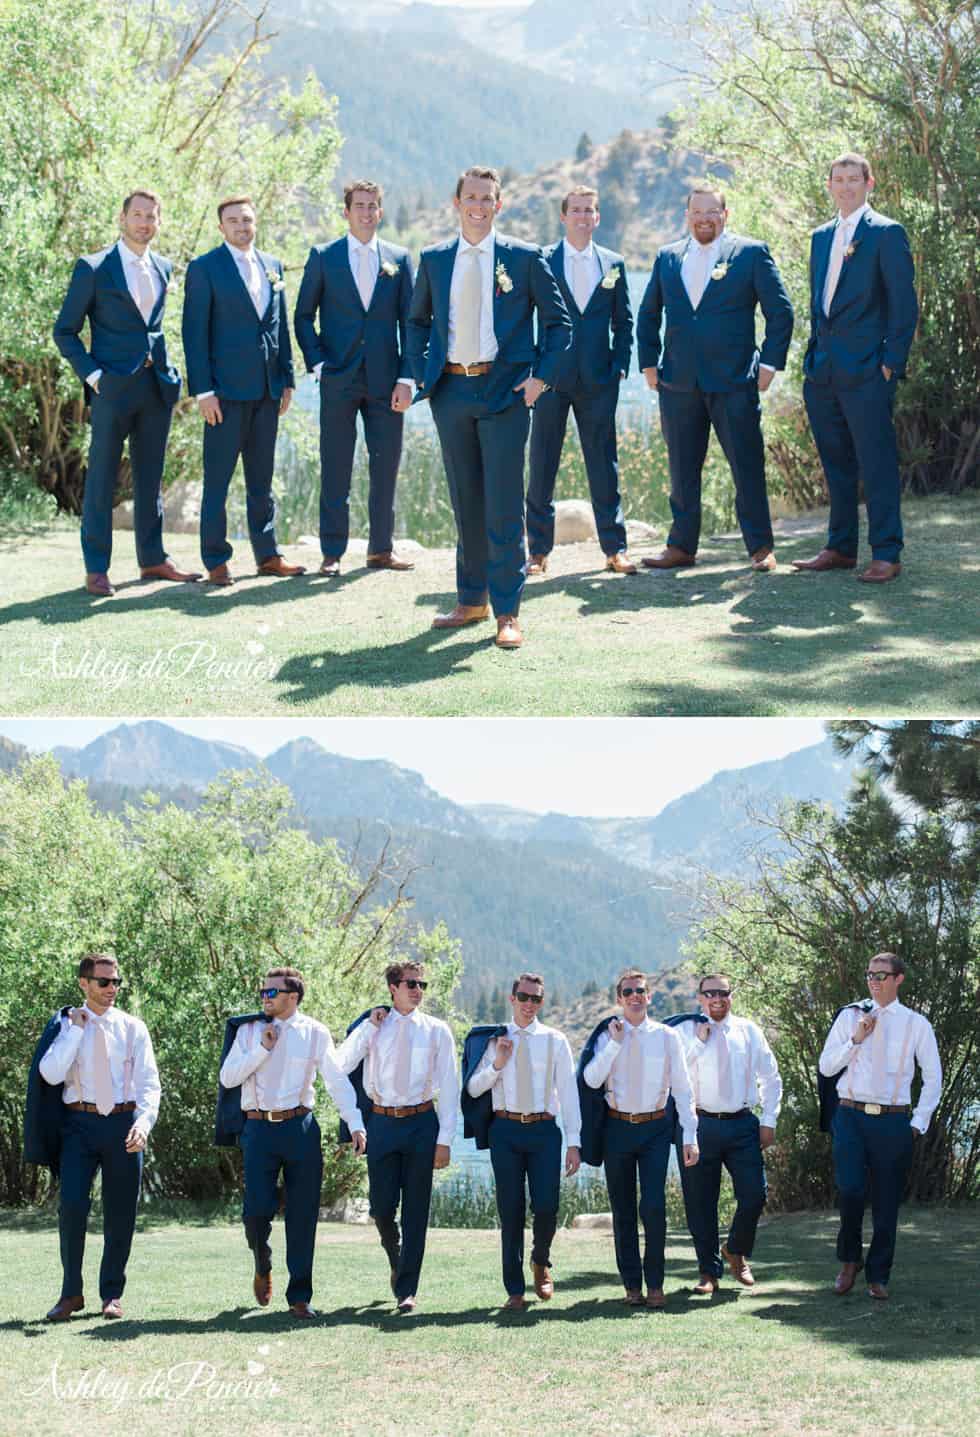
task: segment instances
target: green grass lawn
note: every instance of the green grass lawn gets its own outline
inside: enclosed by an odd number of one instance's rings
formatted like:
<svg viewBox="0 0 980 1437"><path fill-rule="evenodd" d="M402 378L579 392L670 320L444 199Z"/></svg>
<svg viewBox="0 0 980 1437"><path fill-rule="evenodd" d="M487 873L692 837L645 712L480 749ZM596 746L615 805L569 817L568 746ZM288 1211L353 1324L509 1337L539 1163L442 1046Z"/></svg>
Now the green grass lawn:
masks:
<svg viewBox="0 0 980 1437"><path fill-rule="evenodd" d="M833 1295L835 1217L827 1214L773 1218L761 1228L755 1261L758 1286L749 1292L726 1280L714 1300L688 1294L695 1273L686 1234L669 1235L666 1312L632 1311L621 1304L610 1234L562 1230L554 1250L556 1293L549 1305L535 1301L525 1314L501 1314L498 1235L487 1231L431 1231L417 1313L408 1319L393 1314L384 1259L372 1229L321 1225L315 1273L318 1322L297 1325L283 1309L281 1224L274 1229L274 1298L266 1311L253 1306L248 1255L239 1226L144 1220L135 1242L122 1322L106 1323L96 1311L55 1327L37 1320L59 1293L57 1234L52 1222L0 1218L4 1298L1 1433L60 1434L128 1432L144 1437L199 1433L462 1434L671 1434L839 1437L844 1434L964 1434L976 1431L980 1343L980 1261L976 1213L905 1210L889 1304L873 1304L859 1288L843 1300ZM93 1303L100 1241L90 1238L87 1271Z"/></svg>
<svg viewBox="0 0 980 1437"><path fill-rule="evenodd" d="M861 585L850 572L798 576L788 561L815 553L825 534L823 515L783 523L777 542L781 568L773 575L752 575L737 536L706 541L697 568L628 578L602 573L599 547L589 543L556 549L548 575L528 583L522 614L527 643L517 654L494 649L490 622L447 634L430 629L431 617L454 602L454 565L449 551L426 551L412 574L368 572L361 560L348 559L340 580L256 578L244 543L234 566L243 579L231 590L138 581L130 534L116 535L115 598L95 601L84 593L77 533L69 524L3 545L4 598L0 601L0 711L6 714L173 716L214 715L896 715L973 715L978 702L977 637L980 495L906 502L906 564L900 580L881 588ZM170 546L178 563L196 564L194 538L178 535ZM315 547L286 551L316 568Z"/></svg>

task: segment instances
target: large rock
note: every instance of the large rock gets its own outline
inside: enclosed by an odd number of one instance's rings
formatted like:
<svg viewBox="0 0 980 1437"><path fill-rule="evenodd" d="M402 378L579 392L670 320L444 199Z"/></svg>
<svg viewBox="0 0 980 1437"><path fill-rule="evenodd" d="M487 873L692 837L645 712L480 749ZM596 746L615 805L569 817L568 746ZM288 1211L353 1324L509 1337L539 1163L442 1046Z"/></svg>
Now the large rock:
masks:
<svg viewBox="0 0 980 1437"><path fill-rule="evenodd" d="M164 528L167 533L195 534L199 533L202 486L200 481L180 481L170 486L164 493ZM113 511L113 529L133 530L133 504L131 499L115 507Z"/></svg>
<svg viewBox="0 0 980 1437"><path fill-rule="evenodd" d="M577 543L597 539L597 531L591 504L586 501L573 499L558 501L555 506L555 545Z"/></svg>
<svg viewBox="0 0 980 1437"><path fill-rule="evenodd" d="M585 1213L576 1215L572 1220L571 1224L572 1228L606 1231L612 1231L613 1220L611 1211L602 1213Z"/></svg>

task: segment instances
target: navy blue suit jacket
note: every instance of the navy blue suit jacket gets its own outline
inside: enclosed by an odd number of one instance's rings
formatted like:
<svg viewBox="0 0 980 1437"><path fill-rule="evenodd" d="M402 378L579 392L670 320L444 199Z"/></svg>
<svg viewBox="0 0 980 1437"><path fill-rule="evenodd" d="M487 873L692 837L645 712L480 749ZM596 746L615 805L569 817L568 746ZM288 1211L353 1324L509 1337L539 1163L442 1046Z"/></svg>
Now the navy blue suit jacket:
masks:
<svg viewBox="0 0 980 1437"><path fill-rule="evenodd" d="M227 1089L219 1079L216 1106L214 1146L236 1146L246 1120L241 1105L241 1084ZM264 1021L264 1013L259 1012L234 1016L227 1019L219 1065L219 1071L232 1047L240 1027L248 1023Z"/></svg>
<svg viewBox="0 0 980 1437"><path fill-rule="evenodd" d="M58 1011L46 1025L36 1047L29 1070L23 1128L24 1161L49 1167L53 1179L59 1176L64 1116L63 1083L49 1084L40 1073L41 1060L61 1030L61 1019L71 1010L66 1006Z"/></svg>
<svg viewBox="0 0 980 1437"><path fill-rule="evenodd" d="M493 262L496 277L502 264L512 285L508 291L494 278L493 321L498 353L487 381L486 398L491 413L500 411L522 396L514 393L514 386L532 374L553 387L557 383L572 334L570 319L552 270L537 246L496 233ZM416 400L430 397L439 384L448 358L450 291L458 238L423 250L408 321L408 357L418 389ZM534 313L537 311L537 344L534 333Z"/></svg>
<svg viewBox="0 0 980 1437"><path fill-rule="evenodd" d="M295 388L291 343L284 288L282 264L277 258L255 249L256 258L267 275L271 275L269 304L260 320L236 262L225 243L190 262L186 273L182 331L189 390L194 397L212 390L220 398L235 401L259 400L267 395L279 400L284 388Z"/></svg>
<svg viewBox="0 0 980 1437"><path fill-rule="evenodd" d="M479 1025L470 1030L464 1041L460 1098L460 1106L464 1121L464 1138L474 1138L477 1149L486 1149L489 1145L489 1131L493 1116L492 1094L489 1089L475 1099L468 1091L468 1083L483 1058L491 1039L505 1035L508 1031L506 1025Z"/></svg>
<svg viewBox="0 0 980 1437"><path fill-rule="evenodd" d="M565 390L573 390L579 387L598 388L616 381L628 373L632 351L633 319L624 258L618 253L594 244L602 275L583 313L579 310L565 274L564 259L564 240L544 251L558 284L571 320L573 337L561 378L556 387ZM614 269L619 271L611 287L604 286Z"/></svg>
<svg viewBox="0 0 980 1437"><path fill-rule="evenodd" d="M163 317L173 263L147 250L151 264L162 283L160 296L147 324L130 293L116 243L106 249L78 260L52 333L60 353L69 361L85 387L86 401L92 398L85 380L96 368L103 371L99 384L100 396L111 403L143 369L149 356L162 400L172 407L179 398L181 381L179 373L169 362L163 328ZM90 332L90 346L87 350L80 335L87 319Z"/></svg>
<svg viewBox="0 0 980 1437"><path fill-rule="evenodd" d="M869 380L883 364L899 376L904 373L918 318L913 262L907 233L901 224L867 209L855 229L852 241L853 254L844 259L828 317L823 311L823 296L836 219L816 230L811 237L810 270L811 310L811 336L804 360L804 375L814 382L854 386Z"/></svg>
<svg viewBox="0 0 980 1437"><path fill-rule="evenodd" d="M355 1093L356 1102L360 1111L366 1132L373 1113L373 1102L364 1088L363 1074L364 1062L363 1060L348 1074ZM353 1139L347 1123L340 1119L338 1131L338 1142L342 1144L348 1143ZM362 1013L348 1026L345 1036L349 1036L359 1025L370 1018L373 1008L369 1008ZM390 1011L390 1005L382 1004L373 1006L383 1008L386 1013Z"/></svg>
<svg viewBox="0 0 980 1437"><path fill-rule="evenodd" d="M681 277L681 265L690 237L660 249L638 315L637 331L640 368L658 367L660 382L669 388L725 393L754 383L760 362L781 370L784 366L793 328L793 308L766 244L724 232L716 267L726 267L722 277L709 279L697 310L692 306ZM756 344L755 313L759 304L765 318L765 337L760 351ZM661 320L666 314L666 329L661 342Z"/></svg>
<svg viewBox="0 0 980 1437"><path fill-rule="evenodd" d="M410 372L406 357L406 331L414 277L408 250L378 239L379 270L369 307L365 312L350 266L347 234L333 243L313 247L308 257L294 312L295 335L309 371L322 362L320 385L342 385L364 361L369 393L376 398L389 398L397 380ZM397 267L395 275L385 271L385 265Z"/></svg>

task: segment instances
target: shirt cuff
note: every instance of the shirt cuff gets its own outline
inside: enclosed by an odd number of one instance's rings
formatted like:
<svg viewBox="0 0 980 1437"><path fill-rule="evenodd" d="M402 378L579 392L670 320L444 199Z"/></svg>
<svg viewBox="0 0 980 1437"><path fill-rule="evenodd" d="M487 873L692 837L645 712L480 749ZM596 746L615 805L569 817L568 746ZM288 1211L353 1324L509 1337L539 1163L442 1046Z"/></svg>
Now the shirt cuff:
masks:
<svg viewBox="0 0 980 1437"><path fill-rule="evenodd" d="M198 401L205 398L214 396L215 392L216 391L210 390L199 393L193 397Z"/></svg>
<svg viewBox="0 0 980 1437"><path fill-rule="evenodd" d="M697 1126L690 1128L682 1127L682 1144L686 1146L698 1146L697 1137L698 1133Z"/></svg>
<svg viewBox="0 0 980 1437"><path fill-rule="evenodd" d="M771 365L767 363L760 362L759 367L760 370L766 370L772 373L777 372L776 367Z"/></svg>
<svg viewBox="0 0 980 1437"><path fill-rule="evenodd" d="M414 383L410 376L406 376L404 377L399 377L396 381L397 384L402 384L410 386Z"/></svg>
<svg viewBox="0 0 980 1437"><path fill-rule="evenodd" d="M569 1130L565 1135L566 1147L571 1148L581 1148L581 1135L580 1131Z"/></svg>
<svg viewBox="0 0 980 1437"><path fill-rule="evenodd" d="M760 1119L760 1127L767 1127L775 1131L778 1120L778 1115L764 1112Z"/></svg>

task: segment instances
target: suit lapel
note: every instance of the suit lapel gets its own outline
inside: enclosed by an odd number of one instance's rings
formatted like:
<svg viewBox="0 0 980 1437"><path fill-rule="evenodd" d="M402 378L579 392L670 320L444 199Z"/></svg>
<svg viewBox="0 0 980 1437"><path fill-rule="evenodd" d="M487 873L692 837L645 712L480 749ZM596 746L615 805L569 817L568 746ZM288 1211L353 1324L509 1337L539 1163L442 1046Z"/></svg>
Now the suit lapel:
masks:
<svg viewBox="0 0 980 1437"><path fill-rule="evenodd" d="M275 307L276 301L276 293L273 287L272 275L278 276L278 272L270 257L255 250L255 256L269 284L269 299L261 322L266 323L269 319ZM249 296L250 304L252 298Z"/></svg>
<svg viewBox="0 0 980 1437"><path fill-rule="evenodd" d="M866 224L870 211L865 210L853 232L849 245L855 249L855 253L849 258L844 258L830 307L832 312L837 308L841 300L842 291L847 287L850 272L857 258L858 246L862 243L867 244L872 230L870 225ZM829 246L827 261L829 266Z"/></svg>
<svg viewBox="0 0 980 1437"><path fill-rule="evenodd" d="M669 256L670 273L673 275L674 285L679 294L679 302L685 304L692 315L695 312L682 276L682 267L684 259L693 241L690 237L681 250L672 250L668 252Z"/></svg>
<svg viewBox="0 0 980 1437"><path fill-rule="evenodd" d="M232 293L236 295L247 307L248 311L252 316L256 316L256 310L239 266L227 244L222 244L219 248L218 257L231 286ZM256 249L256 258L261 265L262 262Z"/></svg>
<svg viewBox="0 0 980 1437"><path fill-rule="evenodd" d="M599 267L599 279L591 294L584 313L588 311L600 296L603 281L609 269L605 254L598 246L593 245L594 251Z"/></svg>
<svg viewBox="0 0 980 1437"><path fill-rule="evenodd" d="M565 274L564 255L564 241L560 241L549 258L549 262L570 314L577 309L571 289Z"/></svg>
<svg viewBox="0 0 980 1437"><path fill-rule="evenodd" d="M151 314L148 328L159 328L160 317L166 297L169 282L168 277L156 255L148 251L151 265L161 283L161 289Z"/></svg>
<svg viewBox="0 0 980 1437"><path fill-rule="evenodd" d="M365 312L351 266L348 238L345 234L335 245L332 252L328 251L339 273L340 282L348 288L353 301L361 312Z"/></svg>
<svg viewBox="0 0 980 1437"><path fill-rule="evenodd" d="M118 245L112 245L104 263L110 274L115 285L129 301L135 313L141 324L145 322L138 306L132 296L126 278L123 261L119 252Z"/></svg>
<svg viewBox="0 0 980 1437"><path fill-rule="evenodd" d="M823 300L830 255L836 226L831 226L818 237L816 244L816 248L813 283L814 287L813 302L815 308L820 314L824 313Z"/></svg>
<svg viewBox="0 0 980 1437"><path fill-rule="evenodd" d="M383 267L392 257L386 252L383 243L379 239L377 249L378 269L369 307L369 311L378 299L382 284L386 279Z"/></svg>
<svg viewBox="0 0 980 1437"><path fill-rule="evenodd" d="M443 336L445 348L448 354L450 297L453 269L459 245L458 237L447 249L433 256L433 293L432 312Z"/></svg>

